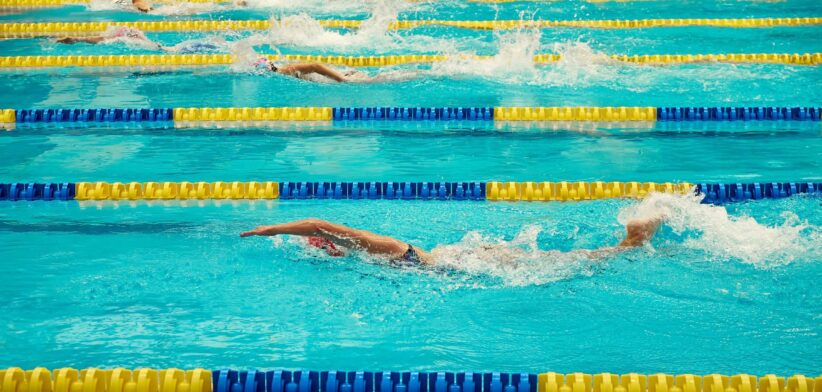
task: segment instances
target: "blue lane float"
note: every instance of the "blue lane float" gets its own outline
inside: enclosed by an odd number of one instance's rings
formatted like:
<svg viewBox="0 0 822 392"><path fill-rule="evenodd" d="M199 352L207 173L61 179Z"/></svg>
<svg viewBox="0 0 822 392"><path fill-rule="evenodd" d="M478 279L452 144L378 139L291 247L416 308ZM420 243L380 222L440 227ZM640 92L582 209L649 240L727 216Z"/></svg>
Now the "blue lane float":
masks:
<svg viewBox="0 0 822 392"><path fill-rule="evenodd" d="M289 371L285 370L264 371L250 370L246 371L228 370L218 370L211 373L215 392L483 392L537 392L537 374L523 373L415 372L325 371L320 372L304 370Z"/></svg>
<svg viewBox="0 0 822 392"><path fill-rule="evenodd" d="M741 183L729 184L696 184L696 193L706 195L701 202L712 204L723 204L729 202L736 202L749 200L772 199L778 199L800 194L822 194L822 183L781 183L774 182L770 183L759 183L745 184Z"/></svg>
<svg viewBox="0 0 822 392"><path fill-rule="evenodd" d="M332 111L332 120L337 121L387 120L402 120L411 121L415 120L440 121L493 121L494 117L494 107L475 107L437 108L415 107L381 107L349 108L335 107Z"/></svg>
<svg viewBox="0 0 822 392"><path fill-rule="evenodd" d="M156 122L173 121L173 110L170 108L102 108L100 109L22 109L16 111L16 119L17 123L65 123L88 122Z"/></svg>
<svg viewBox="0 0 822 392"><path fill-rule="evenodd" d="M425 200L485 200L485 183L480 182L328 182L281 182L280 187L280 199L386 199L393 200L397 199L408 200L420 199Z"/></svg>
<svg viewBox="0 0 822 392"><path fill-rule="evenodd" d="M664 121L786 121L819 121L822 108L806 107L659 107L657 111L657 121Z"/></svg>
<svg viewBox="0 0 822 392"><path fill-rule="evenodd" d="M0 183L0 200L19 201L34 201L38 200L47 201L53 201L57 200L62 201L74 200L76 187L74 183Z"/></svg>

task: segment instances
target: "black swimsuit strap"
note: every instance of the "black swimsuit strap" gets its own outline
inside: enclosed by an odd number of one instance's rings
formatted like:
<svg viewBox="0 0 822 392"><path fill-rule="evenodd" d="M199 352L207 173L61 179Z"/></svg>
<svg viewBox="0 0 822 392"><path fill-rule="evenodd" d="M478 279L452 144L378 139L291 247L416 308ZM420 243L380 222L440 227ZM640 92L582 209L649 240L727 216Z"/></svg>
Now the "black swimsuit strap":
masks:
<svg viewBox="0 0 822 392"><path fill-rule="evenodd" d="M415 249L409 243L408 245L408 249L402 257L402 260L405 261L413 263L420 263L420 260L418 255Z"/></svg>

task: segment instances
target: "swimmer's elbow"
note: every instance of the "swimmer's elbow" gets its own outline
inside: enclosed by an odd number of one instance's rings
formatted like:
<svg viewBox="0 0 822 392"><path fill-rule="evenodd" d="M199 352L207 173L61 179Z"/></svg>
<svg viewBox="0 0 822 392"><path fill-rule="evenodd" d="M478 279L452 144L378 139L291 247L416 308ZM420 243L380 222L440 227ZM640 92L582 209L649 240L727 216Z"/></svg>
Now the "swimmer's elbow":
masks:
<svg viewBox="0 0 822 392"><path fill-rule="evenodd" d="M326 75L328 72L327 73L326 68L323 64L317 63L309 63L311 64L307 64L307 71L311 73L314 73L322 75Z"/></svg>
<svg viewBox="0 0 822 392"><path fill-rule="evenodd" d="M309 230L314 234L317 234L328 230L330 226L329 222L316 218L304 219L303 223L308 226Z"/></svg>

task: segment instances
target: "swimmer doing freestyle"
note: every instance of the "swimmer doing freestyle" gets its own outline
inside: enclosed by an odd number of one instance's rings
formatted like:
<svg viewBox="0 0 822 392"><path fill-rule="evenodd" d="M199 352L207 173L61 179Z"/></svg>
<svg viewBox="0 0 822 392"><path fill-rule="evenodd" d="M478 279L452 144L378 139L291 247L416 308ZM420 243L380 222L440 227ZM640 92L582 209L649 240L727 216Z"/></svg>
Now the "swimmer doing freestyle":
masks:
<svg viewBox="0 0 822 392"><path fill-rule="evenodd" d="M348 250L364 251L368 254L389 259L395 265L406 265L437 266L437 260L435 254L397 239L317 219L308 219L267 226L260 226L252 230L241 233L240 237L258 236L295 235L307 238L309 245L323 250L331 256L338 257L344 256ZM569 253L577 253L590 258L602 258L632 248L642 246L652 238L661 223L661 218L628 221L626 228L626 236L618 245L605 247L594 250L576 250ZM504 252L498 252L495 256L514 259L518 256L516 249L506 248ZM558 251L541 251L547 256L553 255ZM493 250L496 246L491 245L483 248L489 248L484 250Z"/></svg>
<svg viewBox="0 0 822 392"><path fill-rule="evenodd" d="M271 72L293 77L298 79L311 80L305 77L314 74L319 75L340 83L370 83L390 81L400 81L413 79L418 76L418 72L412 71L405 71L387 72L374 76L370 76L360 72L351 70L343 73L333 68L321 63L297 63L282 65L277 64L265 57L260 57L252 63L254 67L265 72Z"/></svg>
<svg viewBox="0 0 822 392"><path fill-rule="evenodd" d="M153 6L148 1L144 0L112 0L113 4L118 7L122 9L135 9L141 12L147 13L154 10ZM234 5L242 7L247 6L246 0L236 0Z"/></svg>
<svg viewBox="0 0 822 392"><path fill-rule="evenodd" d="M109 42L113 42L119 39L126 39L135 41L145 46L162 50L166 52L181 53L194 53L213 52L221 49L221 46L226 46L224 40L221 45L213 42L195 41L189 41L173 46L164 46L156 42L150 40L141 30L127 26L110 26L103 34L96 36L86 36L76 37L68 36L56 40L56 42L64 44L74 44L78 43L97 44Z"/></svg>

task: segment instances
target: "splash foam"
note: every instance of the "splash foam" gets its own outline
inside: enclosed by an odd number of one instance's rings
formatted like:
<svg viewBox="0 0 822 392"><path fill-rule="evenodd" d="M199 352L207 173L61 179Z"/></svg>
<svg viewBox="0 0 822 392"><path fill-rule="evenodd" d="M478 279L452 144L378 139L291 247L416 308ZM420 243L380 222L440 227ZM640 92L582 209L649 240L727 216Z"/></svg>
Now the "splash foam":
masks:
<svg viewBox="0 0 822 392"><path fill-rule="evenodd" d="M624 223L631 219L660 215L666 216L665 223L680 238L685 247L702 251L724 260L737 260L762 268L767 268L788 264L805 255L822 252L822 230L818 227L800 221L796 214L786 211L781 214L783 221L780 225L769 226L758 222L752 216L731 216L724 207L699 203L701 196L683 196L655 193L638 204L623 209L619 215L619 221Z"/></svg>
<svg viewBox="0 0 822 392"><path fill-rule="evenodd" d="M280 45L327 49L335 51L357 49L369 49L370 53L384 53L391 50L400 49L412 51L430 51L431 47L442 48L450 48L453 41L448 39L439 39L419 34L406 38L395 31L389 29L389 25L397 20L399 13L407 9L412 4L401 0L381 0L371 3L371 16L362 22L359 28L348 32L342 32L332 29L325 29L318 20L304 13L276 18L272 18L272 28L263 35L265 43L273 45Z"/></svg>
<svg viewBox="0 0 822 392"><path fill-rule="evenodd" d="M508 241L498 237L487 236L475 231L467 233L462 240L454 244L437 246L432 252L439 266L462 271L470 275L480 275L499 279L505 286L522 286L546 284L575 276L592 274L591 261L584 253L574 252L544 251L538 248L537 237L544 229L536 224L524 227L512 240Z"/></svg>
<svg viewBox="0 0 822 392"><path fill-rule="evenodd" d="M480 77L496 83L511 84L526 84L544 86L583 86L602 81L610 81L616 77L618 69L606 54L596 51L586 43L574 41L555 43L547 47L541 43L542 33L537 29L521 29L509 32L495 33L495 38L497 53L489 59L476 59L473 52L447 53L449 60L441 63L433 63L431 71L434 75L453 77ZM534 56L540 53L555 53L561 55L561 61L547 65L538 65L533 60Z"/></svg>

